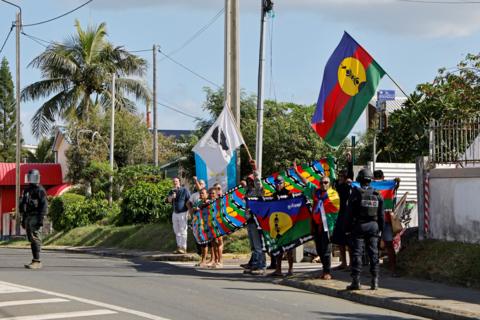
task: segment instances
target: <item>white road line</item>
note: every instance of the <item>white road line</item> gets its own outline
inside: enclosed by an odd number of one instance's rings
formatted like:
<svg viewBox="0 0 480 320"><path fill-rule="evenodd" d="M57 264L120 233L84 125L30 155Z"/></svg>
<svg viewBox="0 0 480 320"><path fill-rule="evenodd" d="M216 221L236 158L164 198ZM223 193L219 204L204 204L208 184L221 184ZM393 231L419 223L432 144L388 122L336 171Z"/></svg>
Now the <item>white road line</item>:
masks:
<svg viewBox="0 0 480 320"><path fill-rule="evenodd" d="M31 287L18 285L2 281L0 281L0 285L10 286L14 286L29 291L33 291L71 300L77 301L82 303L94 305L100 307L134 315L140 317L153 320L169 320L169 319L150 314L143 312L121 307L97 301L89 299L86 299L65 294L58 293L50 291L35 288ZM8 318L4 319L0 318L0 320L11 320ZM30 318L25 319L20 319L21 320L30 320ZM17 320L17 318L11 318ZM34 320L39 320L37 319L31 319Z"/></svg>
<svg viewBox="0 0 480 320"><path fill-rule="evenodd" d="M56 303L63 302L67 302L70 300L59 298L52 298L50 299L40 299L24 300L10 301L6 301L0 302L0 307L17 306L23 305L38 304Z"/></svg>
<svg viewBox="0 0 480 320"><path fill-rule="evenodd" d="M20 288L14 285L9 285L1 284L0 282L0 294L17 293L23 292L27 292L32 291L22 288Z"/></svg>
<svg viewBox="0 0 480 320"><path fill-rule="evenodd" d="M0 320L40 320L61 319L66 319L78 317L88 317L92 316L105 315L116 314L117 312L111 310L101 309L97 309L99 310L79 311L75 312L55 313L39 315L20 316L16 317L0 318Z"/></svg>

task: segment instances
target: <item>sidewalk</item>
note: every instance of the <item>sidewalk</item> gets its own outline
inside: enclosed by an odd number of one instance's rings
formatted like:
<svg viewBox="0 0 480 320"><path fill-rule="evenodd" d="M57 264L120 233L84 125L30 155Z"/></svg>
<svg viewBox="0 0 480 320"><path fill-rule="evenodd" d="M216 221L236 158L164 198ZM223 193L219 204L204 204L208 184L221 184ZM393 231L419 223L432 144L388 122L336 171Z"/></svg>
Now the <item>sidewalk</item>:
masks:
<svg viewBox="0 0 480 320"><path fill-rule="evenodd" d="M332 271L333 280L328 281L317 279L321 272L321 264L313 263L295 263L294 276L281 279L265 277L254 277L258 280L272 282L347 300L433 319L480 319L480 290L450 286L429 281L406 278L394 278L381 273L380 284L380 289L375 291L369 290L370 277L367 268L362 272L363 289L354 292L345 290L351 279L349 273L345 271ZM59 247L55 248L45 248L45 250L56 250L77 253L84 253L123 258L140 258L152 261L173 261L180 262L197 261L199 257L195 254L187 254L183 255L155 252L142 252L130 250L87 248ZM244 255L225 255L225 265L231 267L238 267L239 263L245 262L248 256ZM239 267L238 272L242 272Z"/></svg>

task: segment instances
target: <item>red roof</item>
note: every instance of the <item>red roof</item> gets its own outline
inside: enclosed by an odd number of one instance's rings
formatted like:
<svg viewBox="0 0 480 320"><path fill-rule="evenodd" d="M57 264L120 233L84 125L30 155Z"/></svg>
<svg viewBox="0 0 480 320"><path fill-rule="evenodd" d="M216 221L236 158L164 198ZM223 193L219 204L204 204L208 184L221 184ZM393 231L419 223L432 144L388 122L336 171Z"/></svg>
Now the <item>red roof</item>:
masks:
<svg viewBox="0 0 480 320"><path fill-rule="evenodd" d="M60 164L31 163L30 163L24 163L20 165L20 181L21 185L25 185L25 175L32 169L36 169L40 171L40 183L45 186L54 185L59 185L63 183L62 172ZM16 163L0 163L0 186L15 186L15 174Z"/></svg>
<svg viewBox="0 0 480 320"><path fill-rule="evenodd" d="M72 185L68 183L63 183L65 184L58 185L50 188L46 190L47 194L48 195L54 197L59 196L68 191L72 186Z"/></svg>

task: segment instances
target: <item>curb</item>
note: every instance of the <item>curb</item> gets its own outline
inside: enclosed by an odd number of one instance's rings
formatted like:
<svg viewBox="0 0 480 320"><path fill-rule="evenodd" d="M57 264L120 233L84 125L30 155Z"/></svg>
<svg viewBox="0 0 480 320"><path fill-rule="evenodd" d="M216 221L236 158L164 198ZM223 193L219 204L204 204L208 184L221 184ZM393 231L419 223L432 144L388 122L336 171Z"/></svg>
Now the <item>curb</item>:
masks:
<svg viewBox="0 0 480 320"><path fill-rule="evenodd" d="M410 303L398 301L391 298L379 296L369 290L352 291L342 290L313 284L306 281L289 279L285 279L278 282L279 284L289 286L308 291L322 294L333 297L340 298L368 305L392 310L409 314L433 319L446 320L467 320L478 319L478 314L462 312L461 310L451 310L446 308L436 309L417 303Z"/></svg>

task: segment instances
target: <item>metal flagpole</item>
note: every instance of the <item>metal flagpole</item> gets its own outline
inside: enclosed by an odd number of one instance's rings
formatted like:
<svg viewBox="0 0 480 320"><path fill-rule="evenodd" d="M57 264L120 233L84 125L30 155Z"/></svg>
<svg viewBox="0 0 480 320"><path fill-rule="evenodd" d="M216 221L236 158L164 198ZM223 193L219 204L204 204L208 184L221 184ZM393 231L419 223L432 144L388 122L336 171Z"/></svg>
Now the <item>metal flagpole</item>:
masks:
<svg viewBox="0 0 480 320"><path fill-rule="evenodd" d="M263 74L265 55L264 40L265 36L266 16L267 13L272 10L273 6L273 2L270 0L261 0L262 11L261 12L261 30L260 37L259 60L258 82L257 105L257 126L256 149L256 163L259 176L262 176L262 163L263 141L263 115L264 111L263 94L263 82L264 78Z"/></svg>

